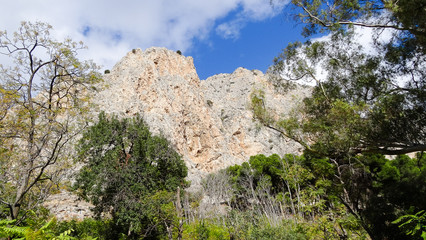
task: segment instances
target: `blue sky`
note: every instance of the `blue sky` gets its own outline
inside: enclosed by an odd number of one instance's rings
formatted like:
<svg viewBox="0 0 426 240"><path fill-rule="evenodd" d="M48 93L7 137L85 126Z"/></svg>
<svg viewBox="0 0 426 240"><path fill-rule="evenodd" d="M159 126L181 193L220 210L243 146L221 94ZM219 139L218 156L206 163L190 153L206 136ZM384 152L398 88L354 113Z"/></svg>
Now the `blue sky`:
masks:
<svg viewBox="0 0 426 240"><path fill-rule="evenodd" d="M289 0L274 0L272 6L269 0L150 0L125 0L121 1L109 0L61 0L15 0L4 2L1 9L8 9L0 14L0 30L6 30L11 33L17 29L21 21L40 21L50 23L54 28L53 35L59 40L69 37L76 41L82 41L90 48L81 54L81 58L92 59L105 69L110 69L128 52L135 48L145 49L154 46L164 47L174 50L181 50L183 54L194 58L194 64L201 80L218 73L230 73L240 66L250 69L258 69L264 72L272 63L273 58L290 42L298 40L306 40L301 37L301 26L296 26L289 13L290 8L285 6ZM7 60L0 58L0 63L7 64Z"/></svg>
<svg viewBox="0 0 426 240"><path fill-rule="evenodd" d="M306 40L301 35L301 26L295 24L295 22L287 17L283 13L271 18L256 22L251 22L241 29L238 38L230 38L226 39L219 35L215 32L211 32L208 41L198 41L196 38L193 44L193 48L187 50L184 54L188 54L194 58L194 64L201 79L205 79L210 76L220 73L230 73L240 66L249 69L257 69L265 72L272 63L274 58L279 54L282 49L286 47L289 42Z"/></svg>

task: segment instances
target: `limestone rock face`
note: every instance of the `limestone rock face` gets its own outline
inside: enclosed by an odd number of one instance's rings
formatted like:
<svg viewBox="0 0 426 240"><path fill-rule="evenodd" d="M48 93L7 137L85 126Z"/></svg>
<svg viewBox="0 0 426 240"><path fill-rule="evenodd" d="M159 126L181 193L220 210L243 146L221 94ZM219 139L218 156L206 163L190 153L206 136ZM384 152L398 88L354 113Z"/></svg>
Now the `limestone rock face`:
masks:
<svg viewBox="0 0 426 240"><path fill-rule="evenodd" d="M268 76L259 71L239 68L231 74L220 74L201 81L198 76L191 57L186 57L164 48L150 48L144 51L136 49L128 53L104 78L107 88L100 92L94 99L98 107L94 113L95 117L100 110L121 117L131 117L139 113L143 117L153 134L161 135L167 138L184 159L189 170L188 180L192 182L191 187L195 190L199 187L201 178L206 174L249 160L250 156L258 154L273 154L300 153L301 146L280 136L278 132L264 127L255 121L250 107L250 96L253 91L263 91L265 99L266 107L275 113L275 117L285 115L305 97L311 92L308 88L298 87L284 94L278 94L268 80ZM82 219L91 216L90 208L94 207L66 191L50 197L44 204L59 220Z"/></svg>
<svg viewBox="0 0 426 240"><path fill-rule="evenodd" d="M86 218L93 217L91 210L94 206L91 204L80 199L75 195L71 193L66 191L62 191L61 193L50 196L43 204L43 206L50 210L50 211L57 219L61 221L76 220L82 220Z"/></svg>
<svg viewBox="0 0 426 240"><path fill-rule="evenodd" d="M287 153L296 153L300 151L300 147L296 143L285 140L279 134L256 123L249 108L250 93L254 90L260 90L264 92L268 108L275 110L277 116L286 113L305 96L309 94L309 90L299 87L283 95L277 94L265 75L259 71L252 71L240 68L231 74L220 74L201 81L198 76L191 57L185 57L164 48L150 48L144 51L137 49L130 52L119 62L113 68L110 73L105 75L105 83L109 87L97 95L96 100L100 110L123 117L130 117L140 113L154 134L160 134L167 138L183 157L189 169L189 179L196 185L202 175L236 164L240 164L248 160L250 156L262 153L266 155L276 153L281 155Z"/></svg>
<svg viewBox="0 0 426 240"><path fill-rule="evenodd" d="M266 107L278 118L282 115L288 114L303 98L309 94L309 89L299 87L282 95L277 93L272 85L268 80L268 76L257 70L248 70L243 68L239 68L231 74L222 74L211 77L201 82L202 88L205 95L207 105L210 105L211 113L215 118L220 120L220 125L228 147L223 159L234 159L235 163L241 164L243 161L247 161L251 155L261 154L270 155L276 153L280 155L288 153L300 153L301 146L292 141L287 140L281 136L278 132L262 126L258 122L254 121L252 111L250 108L250 99L252 91L262 91L264 94ZM229 161L225 160L225 165Z"/></svg>

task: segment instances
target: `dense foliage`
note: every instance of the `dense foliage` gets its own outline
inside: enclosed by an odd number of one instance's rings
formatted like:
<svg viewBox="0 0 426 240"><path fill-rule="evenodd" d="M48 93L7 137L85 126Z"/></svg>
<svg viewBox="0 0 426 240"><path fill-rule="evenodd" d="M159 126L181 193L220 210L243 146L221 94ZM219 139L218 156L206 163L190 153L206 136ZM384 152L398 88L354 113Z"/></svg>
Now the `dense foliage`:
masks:
<svg viewBox="0 0 426 240"><path fill-rule="evenodd" d="M276 121L272 112L265 108L265 97L258 91L254 91L251 97L251 107L256 118L263 124L300 143L305 149L305 165L314 175L313 179L327 179L329 185L324 189L328 197L333 196L343 205L348 213L355 217L364 230L374 239L403 239L407 238L403 231L391 222L397 219L404 219L403 215L414 216L426 208L423 202L425 179L424 157L426 133L426 114L425 27L423 19L426 14L425 1L366 1L350 0L346 1L292 0L293 6L301 13L297 16L305 26L303 34L308 37L318 33L328 33L328 35L314 41L292 43L276 58L272 70L278 77L272 78L276 86L289 86L288 81L300 81L314 83L312 95L303 100L303 104L294 110L292 116ZM314 167L319 161L326 171L321 173ZM371 39L362 39L359 34L364 31L371 35ZM391 162L379 154L397 155ZM402 154L419 152L413 159ZM421 235L410 234L413 239Z"/></svg>
<svg viewBox="0 0 426 240"><path fill-rule="evenodd" d="M166 233L174 223L173 200L178 187L184 188L187 184L184 179L187 174L187 168L178 153L172 149L168 141L164 138L152 135L141 117L120 120L115 117L109 118L102 112L99 116L99 121L85 132L77 147L80 161L85 163L76 180L75 187L81 191L81 195L90 200L95 206L94 210L98 217L109 214L117 226L130 236L137 235L153 236Z"/></svg>
<svg viewBox="0 0 426 240"><path fill-rule="evenodd" d="M300 227L309 238L327 238L331 239L342 238L354 238L365 235L360 223L344 210L344 206L339 201L334 188L338 187L332 181L333 166L323 159L309 159L289 154L282 157L275 155L269 156L259 155L251 157L249 163L229 167L227 171L230 176L230 180L236 189L232 204L233 208L244 210L252 209L259 215L266 215L271 223L275 223L285 220L292 220L298 222Z"/></svg>
<svg viewBox="0 0 426 240"><path fill-rule="evenodd" d="M127 207L125 211L117 213L112 209L120 205L109 208L112 215L98 220L90 219L57 223L40 218L34 222L28 222L26 227L5 227L0 233L13 232L17 236L37 236L41 239L50 236L62 236L66 239L133 239L137 238L160 239L371 239L422 239L425 231L425 213L419 209L425 209L426 188L424 184L426 176L426 157L418 155L415 159L402 155L390 161L382 155L360 155L354 161L354 166L343 167L330 163L329 159L316 157L308 154L301 156L288 154L282 157L258 155L251 157L249 161L240 165L235 165L221 171L208 175L203 181L203 194L211 202L207 205L200 205L201 198L194 198L176 201L171 192L161 190L148 193L131 203L124 201ZM182 204L184 214L178 215L177 202L186 202L190 204ZM139 224L140 230L129 233L130 224ZM124 216L138 216L135 218L118 220ZM125 188L125 184L120 184L120 188ZM171 232L167 231L167 226L171 227ZM130 185L139 186L137 182ZM224 208L225 212L217 213Z"/></svg>
<svg viewBox="0 0 426 240"><path fill-rule="evenodd" d="M411 239L420 239L425 224L421 214L426 205L424 201L426 194L426 157L419 154L415 159L402 154L391 161L382 155L359 155L347 165L340 165L327 158L319 158L309 154L303 156L287 155L281 158L277 155L268 156L260 155L251 157L249 162L230 167L223 171L209 176L204 183L206 194L210 199L217 196L234 211L255 216L264 216L272 226L280 225L283 220L296 222L301 232L308 238L347 239L366 239L367 235L374 239L407 239L408 232ZM222 186L214 189L213 185Z"/></svg>

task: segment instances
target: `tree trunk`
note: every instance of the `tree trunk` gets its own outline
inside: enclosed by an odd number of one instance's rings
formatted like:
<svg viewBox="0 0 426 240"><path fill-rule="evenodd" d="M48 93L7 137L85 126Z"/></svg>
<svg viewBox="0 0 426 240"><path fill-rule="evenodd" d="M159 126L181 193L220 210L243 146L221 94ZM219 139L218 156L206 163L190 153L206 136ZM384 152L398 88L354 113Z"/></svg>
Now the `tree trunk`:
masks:
<svg viewBox="0 0 426 240"><path fill-rule="evenodd" d="M176 207L177 215L179 223L178 230L178 234L177 239L180 240L182 239L183 225L183 217L181 201L180 196L180 187L178 187L177 190L176 203ZM170 239L172 239L171 237ZM172 235L171 236L172 238Z"/></svg>

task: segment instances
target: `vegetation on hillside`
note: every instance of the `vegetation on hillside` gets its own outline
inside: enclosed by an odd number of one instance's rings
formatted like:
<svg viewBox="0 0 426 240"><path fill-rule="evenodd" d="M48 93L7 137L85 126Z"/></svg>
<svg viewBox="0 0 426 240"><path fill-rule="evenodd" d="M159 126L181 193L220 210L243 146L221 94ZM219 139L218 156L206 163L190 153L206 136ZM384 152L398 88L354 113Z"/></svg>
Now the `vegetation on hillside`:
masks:
<svg viewBox="0 0 426 240"><path fill-rule="evenodd" d="M372 239L407 239L406 235L392 223L398 218L404 220L404 215L413 217L425 210L424 197L424 152L426 148L426 102L425 39L426 33L423 19L426 14L425 1L357 1L293 0L292 4L299 13L299 20L305 24L303 35L308 36L321 32L329 35L317 41L298 42L289 44L275 60L272 71L282 77L283 87L289 81L309 81L315 84L312 95L306 98L299 108L293 110L293 114L277 121L270 117L270 112L265 107L265 98L260 94L253 94L251 104L255 118L264 125L301 144L305 150L304 156L308 160L308 166L314 164L319 159L328 164L329 174L322 177L328 180L333 194L326 194L336 198L359 223ZM360 43L357 34L361 27L371 30L372 36L369 47ZM414 228L418 238L424 228L420 223ZM389 161L380 154L394 155L395 160ZM412 159L402 154L417 153L416 157Z"/></svg>
<svg viewBox="0 0 426 240"><path fill-rule="evenodd" d="M187 169L182 159L165 138L152 135L140 116L128 119L121 119L101 113L97 122L88 127L85 117L91 106L91 94L101 80L94 63L78 61L76 54L83 46L70 40L58 42L49 37L50 26L43 23L24 23L13 36L0 31L0 52L12 58L16 66L9 68L0 66L0 238L17 239L392 239L426 239L426 148L425 29L426 4L420 0L292 0L292 6L299 12L298 19L305 27L302 35L309 36L318 33L329 34L321 40L292 43L276 58L272 69L280 78L274 77L275 86L291 86L288 81L314 81L313 93L290 116L277 120L266 107L263 91L254 91L251 96L251 108L256 121L303 145L305 151L300 155L255 155L242 164L229 167L203 178L201 192L187 192ZM74 192L94 204L95 218L58 222L40 205L56 185L60 186L64 171L73 164L79 164L80 168L73 184ZM357 27L371 28L373 37L369 52L357 40ZM82 137L74 146L73 141L78 134ZM75 146L75 155L67 150ZM383 31L391 37L383 37Z"/></svg>

